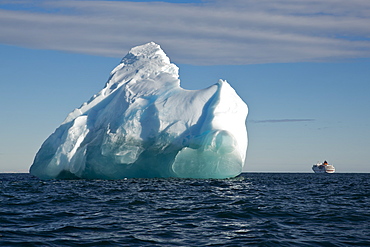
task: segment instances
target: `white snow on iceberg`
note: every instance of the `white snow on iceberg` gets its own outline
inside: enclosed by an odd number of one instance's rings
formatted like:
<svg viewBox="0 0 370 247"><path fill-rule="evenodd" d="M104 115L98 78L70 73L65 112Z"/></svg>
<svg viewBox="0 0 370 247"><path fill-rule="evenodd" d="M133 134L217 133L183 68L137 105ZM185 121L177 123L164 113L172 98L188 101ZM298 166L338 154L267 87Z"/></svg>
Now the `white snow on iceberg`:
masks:
<svg viewBox="0 0 370 247"><path fill-rule="evenodd" d="M42 179L63 178L111 179L163 177L198 178L227 178L239 175L245 162L247 146L247 134L245 122L248 112L247 106L226 81L220 80L217 84L201 90L186 90L180 87L178 67L172 64L159 45L153 42L132 48L114 70L104 88L79 108L72 111L54 133L48 137L39 150L30 169L30 173Z"/></svg>

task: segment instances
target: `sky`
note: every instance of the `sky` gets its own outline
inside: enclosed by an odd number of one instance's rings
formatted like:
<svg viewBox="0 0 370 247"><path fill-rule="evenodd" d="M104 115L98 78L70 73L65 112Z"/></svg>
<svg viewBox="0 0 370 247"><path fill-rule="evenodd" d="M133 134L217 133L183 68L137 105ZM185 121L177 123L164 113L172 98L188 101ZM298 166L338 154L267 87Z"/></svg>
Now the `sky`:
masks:
<svg viewBox="0 0 370 247"><path fill-rule="evenodd" d="M36 153L45 139L60 125L68 114L104 87L110 72L132 47L152 41L157 42L170 58L180 69L181 87L188 89L201 89L216 83L220 79L226 79L249 106L247 125L249 142L245 172L311 172L312 165L325 159L336 167L337 172L370 172L370 0L309 0L303 1L287 0L129 1L110 1L74 0L68 1L0 0L0 172L27 172Z"/></svg>

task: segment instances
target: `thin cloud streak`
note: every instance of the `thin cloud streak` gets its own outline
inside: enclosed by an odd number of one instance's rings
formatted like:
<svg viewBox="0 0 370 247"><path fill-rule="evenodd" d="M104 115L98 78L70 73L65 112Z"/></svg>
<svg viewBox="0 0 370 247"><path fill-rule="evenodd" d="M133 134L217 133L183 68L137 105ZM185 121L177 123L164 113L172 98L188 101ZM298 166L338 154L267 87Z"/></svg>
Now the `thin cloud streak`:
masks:
<svg viewBox="0 0 370 247"><path fill-rule="evenodd" d="M6 9L10 2L0 4L0 43L42 49L48 49L105 56L120 57L131 47L151 41L158 42L175 62L199 65L276 63L297 62L317 62L370 57L370 17L365 10L370 10L369 1L353 0L350 5L346 0L329 0L324 3L314 0L305 1L301 3L291 0L282 0L278 1L266 0L257 1L249 0L222 1L216 0L204 2L203 4L179 4L158 2L78 1L29 1L25 8L24 1L11 1L13 8ZM328 8L335 3L335 7Z"/></svg>
<svg viewBox="0 0 370 247"><path fill-rule="evenodd" d="M267 120L252 120L249 122L256 123L283 123L300 122L311 122L316 120L314 119L269 119Z"/></svg>

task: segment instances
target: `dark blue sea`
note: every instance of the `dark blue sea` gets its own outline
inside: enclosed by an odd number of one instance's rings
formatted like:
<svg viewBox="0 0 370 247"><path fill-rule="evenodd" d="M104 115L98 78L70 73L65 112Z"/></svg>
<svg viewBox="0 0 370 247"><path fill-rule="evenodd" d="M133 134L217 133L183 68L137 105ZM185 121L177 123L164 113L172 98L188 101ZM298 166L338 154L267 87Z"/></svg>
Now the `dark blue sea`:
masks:
<svg viewBox="0 0 370 247"><path fill-rule="evenodd" d="M370 246L370 174L265 173L245 173L236 178L223 180L207 179L146 179L106 180L52 180L44 181L27 174L0 174L0 246L238 246Z"/></svg>

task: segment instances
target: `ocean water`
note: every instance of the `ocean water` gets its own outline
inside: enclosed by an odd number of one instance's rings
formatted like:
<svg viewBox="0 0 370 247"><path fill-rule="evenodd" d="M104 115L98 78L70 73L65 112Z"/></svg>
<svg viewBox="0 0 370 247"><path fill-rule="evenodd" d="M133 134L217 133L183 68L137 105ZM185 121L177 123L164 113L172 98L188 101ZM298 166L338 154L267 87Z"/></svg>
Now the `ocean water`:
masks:
<svg viewBox="0 0 370 247"><path fill-rule="evenodd" d="M0 174L0 246L185 246L370 246L370 174L258 173L245 173L236 178L224 180L202 179L132 179L107 181L101 180L52 180L44 181L27 174Z"/></svg>

